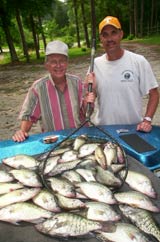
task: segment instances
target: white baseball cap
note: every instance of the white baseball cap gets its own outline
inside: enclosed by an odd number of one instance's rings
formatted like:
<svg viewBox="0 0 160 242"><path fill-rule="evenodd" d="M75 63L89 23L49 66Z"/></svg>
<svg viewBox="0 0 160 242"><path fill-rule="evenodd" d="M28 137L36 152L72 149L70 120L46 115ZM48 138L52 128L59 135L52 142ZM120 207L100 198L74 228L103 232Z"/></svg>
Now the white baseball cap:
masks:
<svg viewBox="0 0 160 242"><path fill-rule="evenodd" d="M68 48L67 44L66 44L63 42L59 40L54 40L56 41L49 42L46 47L46 53L45 53L46 55L55 54L60 54L64 55L68 57Z"/></svg>

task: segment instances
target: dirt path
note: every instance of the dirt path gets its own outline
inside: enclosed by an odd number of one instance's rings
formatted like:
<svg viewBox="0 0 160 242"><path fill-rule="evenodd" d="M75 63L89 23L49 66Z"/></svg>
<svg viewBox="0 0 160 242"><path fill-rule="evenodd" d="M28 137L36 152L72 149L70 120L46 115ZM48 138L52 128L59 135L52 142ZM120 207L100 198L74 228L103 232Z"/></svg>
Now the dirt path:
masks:
<svg viewBox="0 0 160 242"><path fill-rule="evenodd" d="M43 64L37 64L35 65L20 65L0 66L0 140L10 139L15 130L17 130L19 126L19 122L17 121L17 117L28 88L30 87L33 81L37 79L46 74L46 70L44 68ZM156 77L160 84L160 61L159 57L160 51L160 47L156 46L145 46L138 44L125 43L123 44L125 48L137 53L144 55L149 61L152 67ZM78 75L82 78L84 78L88 68L90 61L90 57L83 57L77 59L70 63L68 70L68 72L73 73ZM153 121L153 124L160 125L160 104ZM39 133L40 131L39 126L32 127L32 133ZM147 101L147 96L144 100L144 108Z"/></svg>

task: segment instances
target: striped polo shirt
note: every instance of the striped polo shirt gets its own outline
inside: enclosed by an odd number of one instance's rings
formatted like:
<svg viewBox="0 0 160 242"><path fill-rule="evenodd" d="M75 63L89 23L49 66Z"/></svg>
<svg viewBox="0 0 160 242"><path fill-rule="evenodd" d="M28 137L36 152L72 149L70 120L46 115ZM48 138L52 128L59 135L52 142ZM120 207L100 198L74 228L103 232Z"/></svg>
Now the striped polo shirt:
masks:
<svg viewBox="0 0 160 242"><path fill-rule="evenodd" d="M67 79L65 90L62 92L57 89L50 75L49 75L34 82L30 88L24 101L19 117L20 120L28 120L34 123L40 121L42 132L46 132L70 128L75 128L81 125L85 118L85 116L82 105L83 99L83 94L84 90L82 81L77 76L66 73L66 81Z"/></svg>

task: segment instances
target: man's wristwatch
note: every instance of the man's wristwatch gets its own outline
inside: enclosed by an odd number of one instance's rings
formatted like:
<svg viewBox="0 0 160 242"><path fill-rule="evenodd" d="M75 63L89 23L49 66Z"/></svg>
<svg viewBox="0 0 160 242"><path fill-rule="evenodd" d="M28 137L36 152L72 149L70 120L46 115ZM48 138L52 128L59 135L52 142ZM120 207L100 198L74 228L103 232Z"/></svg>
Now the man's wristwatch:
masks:
<svg viewBox="0 0 160 242"><path fill-rule="evenodd" d="M153 121L152 120L152 118L147 116L148 117L144 117L144 121L145 120L149 122Z"/></svg>

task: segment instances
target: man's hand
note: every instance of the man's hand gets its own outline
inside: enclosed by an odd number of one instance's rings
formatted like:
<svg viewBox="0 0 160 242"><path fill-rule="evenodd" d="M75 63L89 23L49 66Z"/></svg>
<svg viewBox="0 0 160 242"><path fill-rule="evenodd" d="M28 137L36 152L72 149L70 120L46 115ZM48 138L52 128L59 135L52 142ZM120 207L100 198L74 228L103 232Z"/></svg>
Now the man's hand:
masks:
<svg viewBox="0 0 160 242"><path fill-rule="evenodd" d="M85 79L85 84L87 87L89 83L90 84L91 83L92 85L92 89L95 90L96 90L96 83L95 79L95 75L93 72L88 74L87 75Z"/></svg>
<svg viewBox="0 0 160 242"><path fill-rule="evenodd" d="M96 96L95 92L87 92L85 96L85 102L88 103L94 103L96 98Z"/></svg>
<svg viewBox="0 0 160 242"><path fill-rule="evenodd" d="M29 136L28 133L29 132L31 128L33 123L32 122L32 121L27 120L23 120L21 121L20 130L16 131L14 135L13 134L12 139L16 142L22 142Z"/></svg>
<svg viewBox="0 0 160 242"><path fill-rule="evenodd" d="M150 121L144 120L142 122L137 125L137 129L135 130L145 132L150 132L152 129L152 125Z"/></svg>
<svg viewBox="0 0 160 242"><path fill-rule="evenodd" d="M24 131L20 130L16 131L14 135L13 134L12 139L16 142L23 142L27 137L28 139L28 133Z"/></svg>

